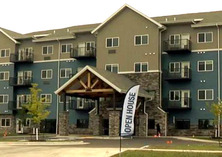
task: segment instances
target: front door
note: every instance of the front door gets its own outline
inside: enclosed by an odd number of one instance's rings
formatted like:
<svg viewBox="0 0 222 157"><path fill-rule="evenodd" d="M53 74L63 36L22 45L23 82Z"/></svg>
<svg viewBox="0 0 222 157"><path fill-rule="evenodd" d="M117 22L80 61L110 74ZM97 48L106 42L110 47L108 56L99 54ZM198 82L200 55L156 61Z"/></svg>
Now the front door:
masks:
<svg viewBox="0 0 222 157"><path fill-rule="evenodd" d="M190 72L189 74L190 62L181 62L181 77L184 78L189 78Z"/></svg>
<svg viewBox="0 0 222 157"><path fill-rule="evenodd" d="M182 38L181 43L181 48L184 49L188 48L189 44L190 35L188 34L181 34L181 40Z"/></svg>
<svg viewBox="0 0 222 157"><path fill-rule="evenodd" d="M16 133L23 133L23 129L22 120L18 119L16 121Z"/></svg>
<svg viewBox="0 0 222 157"><path fill-rule="evenodd" d="M189 105L190 91L188 90L182 90L181 93L181 107L184 108L189 107L190 103Z"/></svg>
<svg viewBox="0 0 222 157"><path fill-rule="evenodd" d="M20 85L24 83L23 71L19 71L18 73L17 84Z"/></svg>
<svg viewBox="0 0 222 157"><path fill-rule="evenodd" d="M85 43L78 43L78 55L81 56L85 56L85 51L86 53L85 48Z"/></svg>

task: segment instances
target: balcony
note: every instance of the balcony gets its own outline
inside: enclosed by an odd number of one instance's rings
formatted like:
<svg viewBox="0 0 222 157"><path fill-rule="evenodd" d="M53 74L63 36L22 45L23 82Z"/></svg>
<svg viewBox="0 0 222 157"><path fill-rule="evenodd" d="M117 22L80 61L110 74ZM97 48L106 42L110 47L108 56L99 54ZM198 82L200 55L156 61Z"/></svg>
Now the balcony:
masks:
<svg viewBox="0 0 222 157"><path fill-rule="evenodd" d="M75 48L71 49L70 56L70 58L82 59L91 58L95 58L96 56L96 48L92 47L77 47L79 48Z"/></svg>
<svg viewBox="0 0 222 157"><path fill-rule="evenodd" d="M83 101L76 100L72 100L67 104L69 105L69 109L72 110L84 111L88 111L92 110L95 106L95 102L91 100Z"/></svg>
<svg viewBox="0 0 222 157"><path fill-rule="evenodd" d="M31 87L31 85L33 82L33 77L10 77L9 80L9 84L10 86L21 87Z"/></svg>
<svg viewBox="0 0 222 157"><path fill-rule="evenodd" d="M177 69L172 69L174 70L173 72L169 70L164 70L164 79L167 81L190 81L192 77L191 76L192 72L190 68L175 68Z"/></svg>
<svg viewBox="0 0 222 157"><path fill-rule="evenodd" d="M163 51L168 53L169 54L184 54L191 53L191 41L187 39L179 39L175 40L168 40L163 42Z"/></svg>
<svg viewBox="0 0 222 157"><path fill-rule="evenodd" d="M170 98L164 98L163 101L163 108L166 110L191 110L192 108L192 99L188 97L180 97L180 100L176 101L172 101L168 99Z"/></svg>
<svg viewBox="0 0 222 157"><path fill-rule="evenodd" d="M33 63L34 57L33 52L27 52L21 51L21 52L14 54L10 54L10 62L17 63Z"/></svg>

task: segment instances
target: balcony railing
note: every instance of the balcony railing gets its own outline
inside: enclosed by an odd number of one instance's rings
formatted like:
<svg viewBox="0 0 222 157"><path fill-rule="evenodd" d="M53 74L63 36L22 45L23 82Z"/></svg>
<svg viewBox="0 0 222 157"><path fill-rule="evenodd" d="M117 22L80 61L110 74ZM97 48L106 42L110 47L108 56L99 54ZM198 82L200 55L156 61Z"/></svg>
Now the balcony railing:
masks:
<svg viewBox="0 0 222 157"><path fill-rule="evenodd" d="M21 53L11 54L10 55L10 62L17 63L33 63L34 57L33 52L19 52Z"/></svg>
<svg viewBox="0 0 222 157"><path fill-rule="evenodd" d="M174 54L174 53L176 54L177 53L181 54L179 53L190 53L191 51L191 41L187 39L178 39L176 40L168 40L163 42L163 51L165 52Z"/></svg>
<svg viewBox="0 0 222 157"><path fill-rule="evenodd" d="M181 97L179 98L181 99L177 100L174 101L168 99L170 98L164 98L163 101L163 108L166 110L190 110L192 107L192 99L189 97Z"/></svg>
<svg viewBox="0 0 222 157"><path fill-rule="evenodd" d="M9 80L9 85L12 86L26 86L30 87L33 82L33 77L10 77Z"/></svg>
<svg viewBox="0 0 222 157"><path fill-rule="evenodd" d="M190 81L192 77L191 76L192 72L190 68L176 68L174 69L173 70L173 71L168 70L164 70L164 76L165 80L170 81Z"/></svg>
<svg viewBox="0 0 222 157"><path fill-rule="evenodd" d="M66 104L70 105L69 106L70 111L71 110L75 110L88 111L92 110L95 106L95 102L90 100L88 101L81 102L81 101L76 100L72 100Z"/></svg>
<svg viewBox="0 0 222 157"><path fill-rule="evenodd" d="M87 58L95 58L96 56L96 48L92 47L77 47L79 48L75 48L71 49L70 56L72 58L80 59Z"/></svg>

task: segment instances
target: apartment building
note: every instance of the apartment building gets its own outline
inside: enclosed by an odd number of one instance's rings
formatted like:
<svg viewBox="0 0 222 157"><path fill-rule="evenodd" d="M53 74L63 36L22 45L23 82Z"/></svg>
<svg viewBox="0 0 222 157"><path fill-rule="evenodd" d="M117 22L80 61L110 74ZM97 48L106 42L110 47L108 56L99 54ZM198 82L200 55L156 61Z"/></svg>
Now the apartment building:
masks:
<svg viewBox="0 0 222 157"><path fill-rule="evenodd" d="M30 99L29 89L32 83L37 83L42 91L40 97L45 98L45 103L50 104L49 110L51 112L49 116L43 123L41 129L44 132L48 132L55 133L58 113L63 107L61 105L61 98L54 94L54 91L67 81L68 79L86 65L90 65L95 66L96 62L95 57L96 56L95 37L90 32L98 25L96 24L89 25L77 26L61 29L37 32L26 34L20 34L1 28L0 30L1 70L0 68L1 76L1 106L0 112L1 125L0 130L3 131L6 129L17 133L27 132L28 125L30 125L29 119L23 123L21 121L17 116L22 104L26 103ZM80 105L86 100L68 98L69 102L67 109L68 111L70 108L70 114L74 114L76 118L71 118L70 122L76 125L77 121L79 121L78 114L84 116L85 107ZM73 104L77 104L80 106L78 111L73 109L79 108Z"/></svg>
<svg viewBox="0 0 222 157"><path fill-rule="evenodd" d="M43 126L47 127L46 132L55 132L56 128L51 126L59 126L58 132L65 135L72 133L84 133L98 135L118 136L122 105L125 94L128 88L136 83L141 85L135 119L135 135L142 136L152 135L156 133L155 127L158 122L163 135L214 135L215 126L212 115L206 105L216 101L221 98L221 75L220 71L221 67L221 30L222 12L197 13L156 17L151 18L128 5L124 5L105 21L100 24L96 24L81 26L76 26L62 29L37 32L22 35L5 29L0 29L0 46L1 54L0 58L1 64L0 70L2 81L0 81L1 97L2 102L0 106L1 130L6 128L22 132L16 113L20 106L19 102L28 101L28 91L31 82L38 83L43 92L41 96L46 98L47 102L51 104L50 109L51 113ZM70 80L69 74L75 74Z"/></svg>

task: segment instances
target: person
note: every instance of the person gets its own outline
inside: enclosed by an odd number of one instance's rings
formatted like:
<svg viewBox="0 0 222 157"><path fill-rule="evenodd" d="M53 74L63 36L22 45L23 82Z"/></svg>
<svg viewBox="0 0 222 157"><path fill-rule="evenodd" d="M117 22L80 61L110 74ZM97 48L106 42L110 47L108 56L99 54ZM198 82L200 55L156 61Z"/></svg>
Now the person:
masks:
<svg viewBox="0 0 222 157"><path fill-rule="evenodd" d="M161 132L160 130L160 126L158 122L156 125L157 132L157 136L161 137L160 136Z"/></svg>

